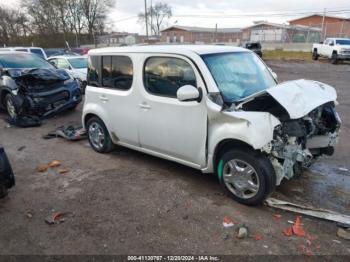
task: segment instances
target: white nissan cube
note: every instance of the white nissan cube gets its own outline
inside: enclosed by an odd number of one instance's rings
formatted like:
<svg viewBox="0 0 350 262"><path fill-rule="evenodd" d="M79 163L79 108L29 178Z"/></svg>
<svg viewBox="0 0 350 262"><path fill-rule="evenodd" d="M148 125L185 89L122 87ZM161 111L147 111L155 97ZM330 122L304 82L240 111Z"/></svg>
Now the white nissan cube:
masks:
<svg viewBox="0 0 350 262"><path fill-rule="evenodd" d="M88 82L82 120L92 148L99 153L108 153L117 145L123 146L185 165L200 170L204 173L215 173L226 193L238 202L249 205L257 205L262 203L283 179L292 179L300 174L318 158L323 155L332 155L337 142L341 121L335 109L337 97L336 92L331 86L316 81L298 80L277 84L277 77L256 54L246 49L233 47L196 45L119 47L93 50L89 52Z"/></svg>

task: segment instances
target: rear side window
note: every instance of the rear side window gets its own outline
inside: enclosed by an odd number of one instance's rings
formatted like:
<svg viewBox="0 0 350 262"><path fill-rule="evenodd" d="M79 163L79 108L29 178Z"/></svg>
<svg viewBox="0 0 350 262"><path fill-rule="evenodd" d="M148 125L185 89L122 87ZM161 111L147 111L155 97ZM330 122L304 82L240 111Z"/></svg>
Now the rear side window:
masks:
<svg viewBox="0 0 350 262"><path fill-rule="evenodd" d="M132 62L130 58L125 56L103 56L102 61L102 86L105 87L122 90L128 90L131 88L133 81L133 66Z"/></svg>
<svg viewBox="0 0 350 262"><path fill-rule="evenodd" d="M183 60L178 58L168 57L150 57L146 62L144 72L144 84L147 91L155 95L164 96L173 98L177 98L177 92L180 87L187 85L197 86L195 74L190 64Z"/></svg>
<svg viewBox="0 0 350 262"><path fill-rule="evenodd" d="M31 48L30 51L32 53L38 55L43 58L45 58L45 57L42 50L40 49L35 49Z"/></svg>
<svg viewBox="0 0 350 262"><path fill-rule="evenodd" d="M100 74L101 68L101 57L99 56L90 56L88 62L88 72L87 79L88 85L97 87L100 86L100 78L101 72Z"/></svg>

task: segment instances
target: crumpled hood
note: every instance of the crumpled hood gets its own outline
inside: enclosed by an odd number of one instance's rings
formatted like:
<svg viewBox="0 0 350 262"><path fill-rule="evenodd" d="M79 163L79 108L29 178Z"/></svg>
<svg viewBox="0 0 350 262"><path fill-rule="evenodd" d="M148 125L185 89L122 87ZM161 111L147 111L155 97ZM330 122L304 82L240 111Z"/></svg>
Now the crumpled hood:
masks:
<svg viewBox="0 0 350 262"><path fill-rule="evenodd" d="M241 105L245 104L247 102L254 100L254 98L262 96L268 94L272 96L288 113L291 119L299 119L307 115L316 108L320 106L329 102L335 102L337 99L337 94L334 88L326 84L320 82L308 80L300 79L302 80L289 81L270 88L259 93L253 95L244 100Z"/></svg>
<svg viewBox="0 0 350 262"><path fill-rule="evenodd" d="M52 82L59 81L63 81L67 80L71 78L68 73L64 70L60 69L43 69L37 68L39 69L10 69L7 71L10 76L15 79L20 80L40 80Z"/></svg>

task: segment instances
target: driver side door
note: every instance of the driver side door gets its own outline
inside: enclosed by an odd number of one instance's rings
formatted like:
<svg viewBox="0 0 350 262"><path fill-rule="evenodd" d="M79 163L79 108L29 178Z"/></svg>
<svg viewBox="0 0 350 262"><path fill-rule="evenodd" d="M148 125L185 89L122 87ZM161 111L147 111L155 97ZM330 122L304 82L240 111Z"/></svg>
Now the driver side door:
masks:
<svg viewBox="0 0 350 262"><path fill-rule="evenodd" d="M171 55L167 56L152 56L147 58L145 62L143 76L143 85L140 90L141 94L139 106L140 123L139 130L139 140L142 148L153 152L169 159L186 164L193 167L198 168L206 166L206 150L207 122L207 111L205 101L203 98L199 101L184 101L182 102L177 99L177 92L180 87L187 85L191 85L204 91L205 87L203 82L199 74L193 64L188 59Z"/></svg>

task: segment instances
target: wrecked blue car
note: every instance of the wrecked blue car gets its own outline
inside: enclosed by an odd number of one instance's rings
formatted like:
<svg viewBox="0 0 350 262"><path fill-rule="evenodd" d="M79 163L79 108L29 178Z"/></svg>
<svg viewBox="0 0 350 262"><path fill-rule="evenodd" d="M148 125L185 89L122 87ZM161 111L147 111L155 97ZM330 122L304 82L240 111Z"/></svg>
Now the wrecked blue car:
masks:
<svg viewBox="0 0 350 262"><path fill-rule="evenodd" d="M49 117L65 110L73 109L81 102L82 98L79 82L71 77L65 70L56 69L53 65L36 55L23 52L0 52L0 107L7 110L10 120L17 120L24 117L33 116L39 117L40 119Z"/></svg>

